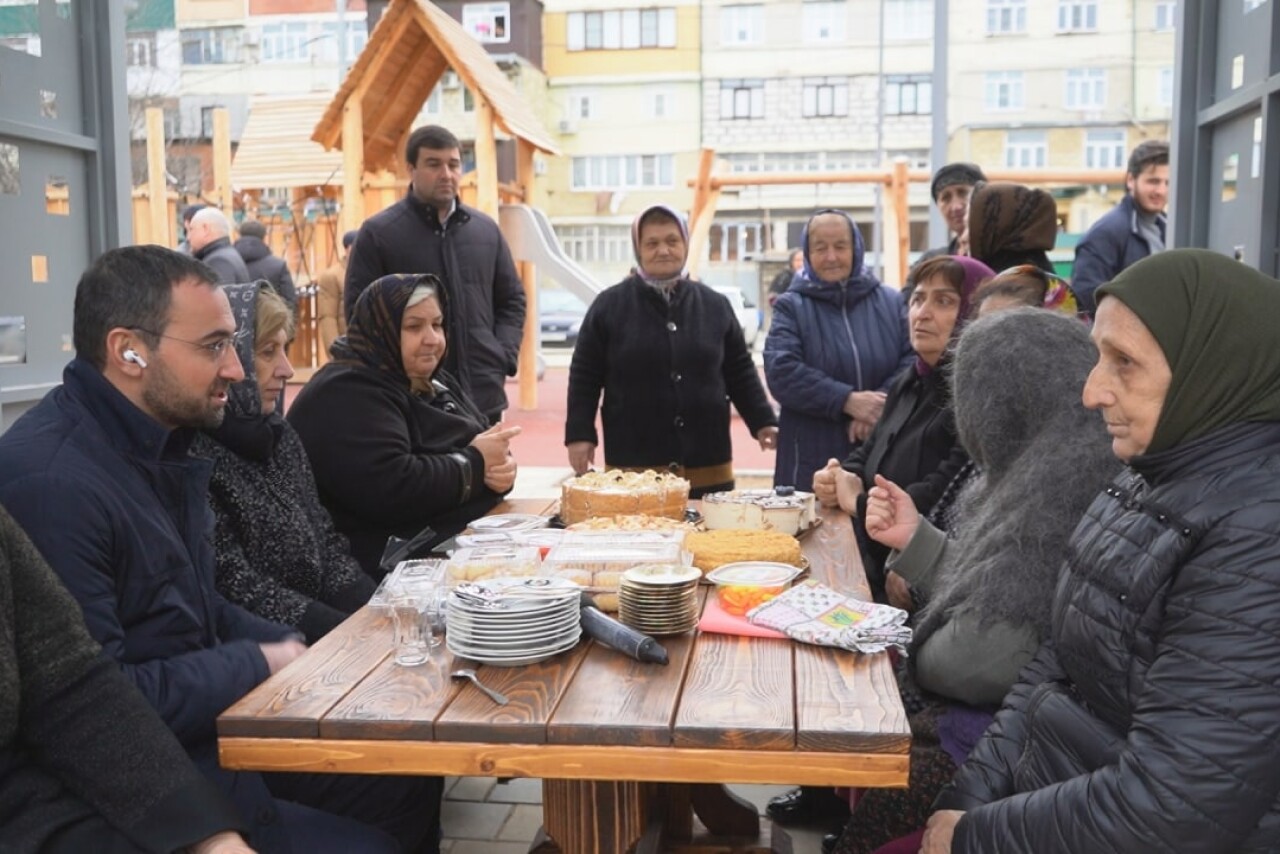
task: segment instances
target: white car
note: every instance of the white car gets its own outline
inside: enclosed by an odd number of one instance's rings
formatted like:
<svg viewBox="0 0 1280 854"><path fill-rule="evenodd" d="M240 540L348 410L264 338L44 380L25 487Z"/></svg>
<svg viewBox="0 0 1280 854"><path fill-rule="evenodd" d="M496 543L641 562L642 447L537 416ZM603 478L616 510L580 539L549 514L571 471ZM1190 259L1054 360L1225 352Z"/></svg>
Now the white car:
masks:
<svg viewBox="0 0 1280 854"><path fill-rule="evenodd" d="M714 290L728 298L738 318L748 348L753 347L759 334L761 318L759 310L753 301L749 300L741 290L733 286L713 286Z"/></svg>

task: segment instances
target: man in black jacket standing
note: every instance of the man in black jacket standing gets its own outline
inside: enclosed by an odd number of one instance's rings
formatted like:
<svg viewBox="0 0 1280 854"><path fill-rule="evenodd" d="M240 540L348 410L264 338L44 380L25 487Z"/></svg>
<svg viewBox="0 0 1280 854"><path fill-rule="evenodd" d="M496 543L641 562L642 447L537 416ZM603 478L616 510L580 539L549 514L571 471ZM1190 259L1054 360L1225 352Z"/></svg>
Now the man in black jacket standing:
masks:
<svg viewBox="0 0 1280 854"><path fill-rule="evenodd" d="M286 301L296 314L297 308L297 294L294 282L285 260L273 253L269 245L265 241L267 230L264 224L256 220L246 220L239 226L240 237L233 246L243 260L250 277L249 281L266 280L280 297Z"/></svg>
<svg viewBox="0 0 1280 854"><path fill-rule="evenodd" d="M411 178L410 191L402 201L364 221L349 259L345 285L345 309L348 320L359 296L373 280L392 273L433 273L444 282L449 346L442 366L454 375L491 422L496 424L506 406L505 377L515 374L526 309L524 292L509 249L495 221L481 212L460 202L457 196L462 167L459 141L449 130L435 125L418 128L410 136L405 151Z"/></svg>

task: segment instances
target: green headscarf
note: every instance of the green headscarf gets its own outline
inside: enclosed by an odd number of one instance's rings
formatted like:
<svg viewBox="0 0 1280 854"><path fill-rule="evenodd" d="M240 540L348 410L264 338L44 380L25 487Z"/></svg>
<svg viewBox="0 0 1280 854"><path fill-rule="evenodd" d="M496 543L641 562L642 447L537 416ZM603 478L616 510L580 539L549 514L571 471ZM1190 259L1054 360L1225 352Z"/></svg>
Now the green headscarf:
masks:
<svg viewBox="0 0 1280 854"><path fill-rule="evenodd" d="M1216 252L1199 249L1180 249L1157 253L1129 267L1098 290L1099 298L1116 297L1137 315L1158 342L1170 366L1172 378L1154 434L1146 453L1156 453L1236 423L1280 421L1280 281Z"/></svg>

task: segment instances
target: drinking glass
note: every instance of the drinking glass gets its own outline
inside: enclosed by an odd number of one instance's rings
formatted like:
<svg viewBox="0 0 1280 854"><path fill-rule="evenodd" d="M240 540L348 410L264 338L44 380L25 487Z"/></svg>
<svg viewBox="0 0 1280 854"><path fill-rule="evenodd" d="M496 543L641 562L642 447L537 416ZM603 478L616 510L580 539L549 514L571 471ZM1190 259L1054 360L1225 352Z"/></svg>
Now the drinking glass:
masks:
<svg viewBox="0 0 1280 854"><path fill-rule="evenodd" d="M424 603L420 597L400 596L393 599L390 604L394 633L394 662L402 666L416 666L425 663L429 659L431 647L438 643L434 638L430 622L424 612Z"/></svg>

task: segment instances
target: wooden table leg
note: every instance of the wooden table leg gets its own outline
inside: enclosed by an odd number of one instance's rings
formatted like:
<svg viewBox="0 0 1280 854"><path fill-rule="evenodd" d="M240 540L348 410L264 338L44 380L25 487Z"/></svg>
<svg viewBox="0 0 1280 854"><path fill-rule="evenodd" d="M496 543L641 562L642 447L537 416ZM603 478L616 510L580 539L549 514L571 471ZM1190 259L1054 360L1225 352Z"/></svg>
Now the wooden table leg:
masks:
<svg viewBox="0 0 1280 854"><path fill-rule="evenodd" d="M726 786L719 784L695 784L690 787L693 810L706 828L712 833L718 836L749 837L756 838L760 831L759 817L754 806L728 790Z"/></svg>
<svg viewBox="0 0 1280 854"><path fill-rule="evenodd" d="M545 779L543 783L543 802L544 828L555 848L540 847L534 850L545 851L558 850L564 854L620 854L631 850L644 836L647 840L652 834L646 834L651 817L655 818L654 807L660 784L633 782L606 782Z"/></svg>

